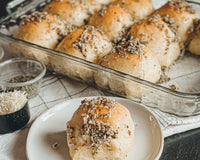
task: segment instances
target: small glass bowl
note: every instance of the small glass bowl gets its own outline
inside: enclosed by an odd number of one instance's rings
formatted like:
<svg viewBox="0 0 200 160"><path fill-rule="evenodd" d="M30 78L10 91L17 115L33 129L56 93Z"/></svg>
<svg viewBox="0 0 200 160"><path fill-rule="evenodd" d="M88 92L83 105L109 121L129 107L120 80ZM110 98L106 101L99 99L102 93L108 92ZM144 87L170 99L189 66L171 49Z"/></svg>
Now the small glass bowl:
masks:
<svg viewBox="0 0 200 160"><path fill-rule="evenodd" d="M25 91L27 94L29 99L35 96L39 93L41 81L46 72L46 68L44 64L36 60L28 58L23 58L20 57L16 58L10 59L1 63L0 64L0 90L18 90Z"/></svg>

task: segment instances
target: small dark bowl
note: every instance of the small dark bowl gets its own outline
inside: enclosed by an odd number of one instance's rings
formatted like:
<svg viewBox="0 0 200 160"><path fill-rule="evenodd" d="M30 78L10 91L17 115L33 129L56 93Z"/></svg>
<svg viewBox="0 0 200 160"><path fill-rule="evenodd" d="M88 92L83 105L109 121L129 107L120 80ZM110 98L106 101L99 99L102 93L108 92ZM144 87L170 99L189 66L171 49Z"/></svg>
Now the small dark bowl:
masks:
<svg viewBox="0 0 200 160"><path fill-rule="evenodd" d="M3 115L0 115L0 134L10 133L20 129L24 127L28 122L30 118L30 114L28 102L27 102L25 106L17 111L15 112Z"/></svg>

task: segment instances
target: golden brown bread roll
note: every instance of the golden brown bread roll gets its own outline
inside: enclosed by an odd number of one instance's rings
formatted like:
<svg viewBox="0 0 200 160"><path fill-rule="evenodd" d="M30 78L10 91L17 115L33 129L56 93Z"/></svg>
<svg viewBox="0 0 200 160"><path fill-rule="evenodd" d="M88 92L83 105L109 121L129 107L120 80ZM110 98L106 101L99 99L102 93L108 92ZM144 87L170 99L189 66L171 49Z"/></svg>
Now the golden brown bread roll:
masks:
<svg viewBox="0 0 200 160"><path fill-rule="evenodd" d="M84 0L83 2L87 7L91 13L94 13L94 11L99 11L103 6L104 5L108 5L110 3L116 1L114 0Z"/></svg>
<svg viewBox="0 0 200 160"><path fill-rule="evenodd" d="M151 14L154 10L153 5L151 1L152 0L117 0L112 4L115 5L119 5L123 8L131 15L133 19L141 19L146 17Z"/></svg>
<svg viewBox="0 0 200 160"><path fill-rule="evenodd" d="M180 37L180 41L184 43L188 39L189 33L188 33L190 28L193 27L193 21L199 17L198 15L192 7L186 2L182 0L173 0L171 1L170 1L163 6L157 10L156 10L154 14L160 14L160 15L166 23L168 23L170 28Z"/></svg>
<svg viewBox="0 0 200 160"><path fill-rule="evenodd" d="M112 46L110 42L107 38L101 31L101 30L92 26L87 25L77 29L71 33L66 36L58 45L56 48L56 50L75 56L92 62L97 63L105 55L111 51Z"/></svg>
<svg viewBox="0 0 200 160"><path fill-rule="evenodd" d="M130 39L128 40L124 38L115 48L110 54L106 55L101 63L104 66L112 69L117 70L130 75L155 83L156 82L160 79L161 69L161 67L155 56L153 56L151 52L145 45L141 44L141 42L138 38L134 39ZM111 90L121 94L124 93L129 96L135 96L140 97L141 95L141 90L140 86L136 83L135 84L131 83L127 78L127 81L124 81L119 78L115 76L111 76L102 72L101 72L94 74L95 78L95 82L96 82L98 86L104 87L109 86Z"/></svg>
<svg viewBox="0 0 200 160"><path fill-rule="evenodd" d="M159 15L155 15L147 19L142 19L140 20L136 23L131 26L130 35L134 38L138 38L151 50L153 55L157 57L159 62L161 66L165 66L168 67L177 59L180 54L180 48L179 43L176 37L173 32L169 29L168 25L161 19Z"/></svg>
<svg viewBox="0 0 200 160"><path fill-rule="evenodd" d="M112 44L111 43L108 39L99 29L94 27L95 26L84 26L82 27L77 29L73 32L69 34L60 42L56 48L57 51L60 51L70 55L84 59L91 62L98 63L102 58L104 56L108 53L109 53L112 48ZM79 76L84 79L88 77L88 78L92 76L92 71L91 73L88 69L80 68L83 66L74 66L74 64L67 63L63 58L53 57L51 61L51 63L55 71L59 73L66 72L62 74L73 76ZM70 66L73 65L74 67Z"/></svg>
<svg viewBox="0 0 200 160"><path fill-rule="evenodd" d="M160 68L161 68L156 58L153 57L151 51L144 45L142 43L139 39L140 38L132 38L128 39L124 38L119 44L117 44L112 52L104 57L101 63L101 65L120 71L134 76L151 82L156 82L160 77ZM151 75L153 74L154 76Z"/></svg>
<svg viewBox="0 0 200 160"><path fill-rule="evenodd" d="M124 34L124 30L131 25L131 18L122 8L115 6L110 6L107 8L108 7L101 9L103 10L94 13L89 19L89 24L95 26L100 26L105 35L111 40L115 40L122 36Z"/></svg>
<svg viewBox="0 0 200 160"><path fill-rule="evenodd" d="M51 14L56 15L60 17L70 23L74 25L80 26L85 24L85 22L89 16L88 10L86 9L85 5L83 5L80 1L74 0L54 0L44 8L44 12L45 11Z"/></svg>
<svg viewBox="0 0 200 160"><path fill-rule="evenodd" d="M194 54L199 55L200 55L200 20L199 20L197 21L196 21L193 32L191 35L191 40L188 46L189 51Z"/></svg>
<svg viewBox="0 0 200 160"><path fill-rule="evenodd" d="M46 12L35 12L31 14L22 19L17 30L13 35L16 38L29 42L45 47L52 49L54 49L57 44L62 37L72 31L73 29L72 25L67 23L64 21L55 16L47 14ZM47 64L49 60L48 59L48 54L42 52L38 52L38 50L34 52L34 49L33 49L26 47L21 46L21 47L16 46L17 49L25 55L23 56L35 58L44 63Z"/></svg>
<svg viewBox="0 0 200 160"><path fill-rule="evenodd" d="M73 160L103 160L101 159L110 160L124 160L132 148L133 147L134 129L134 124L132 119L130 113L127 108L111 99L103 97L97 97L99 98L88 99L84 99L79 107L73 115L70 121L67 122L67 138L69 149L70 155Z"/></svg>

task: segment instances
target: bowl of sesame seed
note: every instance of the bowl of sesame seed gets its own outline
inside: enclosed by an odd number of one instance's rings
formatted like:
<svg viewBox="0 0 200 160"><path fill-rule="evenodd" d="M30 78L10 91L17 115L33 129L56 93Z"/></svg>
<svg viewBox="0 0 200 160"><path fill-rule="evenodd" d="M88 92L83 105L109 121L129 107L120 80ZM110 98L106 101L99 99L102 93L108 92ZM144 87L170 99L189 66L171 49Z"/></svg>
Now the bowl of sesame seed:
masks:
<svg viewBox="0 0 200 160"><path fill-rule="evenodd" d="M20 129L26 126L26 125L30 119L30 114L28 102L27 95L24 91L11 90L7 91L9 90L5 91L0 91L0 135L3 134L10 133Z"/></svg>
<svg viewBox="0 0 200 160"><path fill-rule="evenodd" d="M44 64L36 60L28 58L23 58L19 57L17 58L13 58L0 63L0 91L3 90L17 90L26 92L28 98L32 98L39 94L40 87L41 81L46 72L46 68Z"/></svg>

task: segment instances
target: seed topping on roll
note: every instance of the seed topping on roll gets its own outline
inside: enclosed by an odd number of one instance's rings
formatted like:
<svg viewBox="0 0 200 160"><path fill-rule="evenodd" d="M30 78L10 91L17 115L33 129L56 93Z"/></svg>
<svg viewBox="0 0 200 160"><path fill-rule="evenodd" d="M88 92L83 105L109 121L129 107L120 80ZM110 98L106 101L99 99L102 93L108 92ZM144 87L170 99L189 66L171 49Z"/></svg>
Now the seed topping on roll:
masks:
<svg viewBox="0 0 200 160"><path fill-rule="evenodd" d="M159 22L161 18L165 23L167 23L170 28L170 29L174 34L175 36L172 38L169 34L169 32L167 32L168 41L169 43L172 42L178 42L180 41L180 37L177 36L177 31L176 27L174 23L174 19L173 17L169 17L169 15L167 15L163 17L162 17L158 14L154 14L156 15L153 15L147 19L149 23L150 24L154 23L162 32L164 28L165 30L165 28L164 24L160 24Z"/></svg>
<svg viewBox="0 0 200 160"><path fill-rule="evenodd" d="M155 11L154 14L160 14L160 15L165 22L167 23L170 28L178 37L181 47L185 47L183 46L186 45L189 37L189 30L193 25L194 20L198 18L199 18L199 16L195 11L192 6L187 3L186 1L182 0L172 0L168 2L160 8Z"/></svg>
<svg viewBox="0 0 200 160"><path fill-rule="evenodd" d="M31 13L33 14L27 15L27 16L23 18L22 23L21 21L20 25L24 26L29 23L34 22L36 26L37 25L39 24L37 23L43 22L41 21L47 20L49 24L51 29L58 29L57 30L58 32L58 34L62 35L66 35L70 33L76 29L76 27L62 19L58 16L54 15L51 15L46 12L40 12L36 11L36 12ZM57 27L57 28L55 26L55 20L53 20L53 19L49 17L52 16L57 19L64 24L66 29L62 31ZM58 22L57 22L58 24L60 23Z"/></svg>
<svg viewBox="0 0 200 160"><path fill-rule="evenodd" d="M175 22L175 20L172 16L171 18L167 13L167 15L162 17L162 20L166 23L167 23L173 33L177 36L177 30L176 26L174 22ZM179 39L180 41L180 38ZM178 40L178 39L177 38L177 40Z"/></svg>
<svg viewBox="0 0 200 160"><path fill-rule="evenodd" d="M190 5L188 5L185 1L181 0L175 0L167 2L170 4L168 4L171 8L172 9L178 12L179 13L186 11L192 14L196 13L194 8ZM167 14L168 15L164 16L161 17L163 21L167 23L174 34L177 35L177 26L175 25L175 21L174 17L171 17ZM180 37L177 37L177 41L180 41Z"/></svg>
<svg viewBox="0 0 200 160"><path fill-rule="evenodd" d="M123 37L119 43L114 46L112 51L113 53L115 52L119 54L123 57L124 56L126 57L127 56L126 53L128 52L132 54L136 54L140 55L140 54L145 46L146 43L148 43L148 41L141 40L138 38L133 38L132 36L128 36L128 33L124 38Z"/></svg>
<svg viewBox="0 0 200 160"><path fill-rule="evenodd" d="M195 13L195 12L194 8L190 5L188 5L185 1L181 0L173 0L169 2L169 6L172 7L173 7L173 9L177 11L182 12L183 9L186 8L186 12L187 11L191 13Z"/></svg>
<svg viewBox="0 0 200 160"><path fill-rule="evenodd" d="M45 18L46 20L47 14L48 16L47 12L37 12L37 11L33 13L29 15L28 15L24 18L22 23L21 24L21 25L25 25L30 22L35 22L36 25L38 22L42 22Z"/></svg>
<svg viewBox="0 0 200 160"><path fill-rule="evenodd" d="M81 35L76 41L74 41L72 45L74 45L72 46L78 49L80 49L83 54L84 57L87 57L87 53L86 55L87 49L85 47L86 45L90 43L92 44L92 42L96 36L96 33L94 32L99 31L99 34L100 32L102 36L103 34L103 33L99 27L96 27L88 25L86 26L80 27L84 29L83 33ZM88 34L88 31L92 32L90 33L92 34ZM96 51L100 52L102 51L98 50Z"/></svg>

